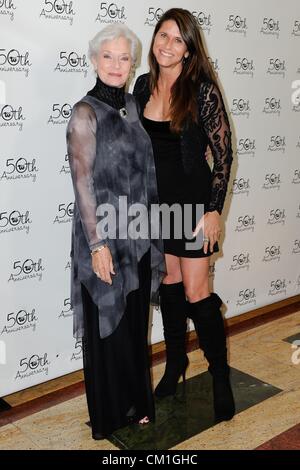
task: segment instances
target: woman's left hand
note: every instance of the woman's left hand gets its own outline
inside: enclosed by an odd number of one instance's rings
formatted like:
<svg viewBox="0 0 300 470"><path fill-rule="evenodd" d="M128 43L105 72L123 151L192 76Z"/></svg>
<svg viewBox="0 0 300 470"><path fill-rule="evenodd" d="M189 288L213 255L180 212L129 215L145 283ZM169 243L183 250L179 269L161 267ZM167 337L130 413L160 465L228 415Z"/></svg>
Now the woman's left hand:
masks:
<svg viewBox="0 0 300 470"><path fill-rule="evenodd" d="M200 230L202 229L203 233L203 238L204 242L203 249L205 254L207 254L208 248L209 245L210 252L213 252L213 246L219 239L221 231L221 226L220 222L221 222L220 214L216 210L212 212L206 212L201 218L197 225L195 231L194 229L193 235L196 237Z"/></svg>

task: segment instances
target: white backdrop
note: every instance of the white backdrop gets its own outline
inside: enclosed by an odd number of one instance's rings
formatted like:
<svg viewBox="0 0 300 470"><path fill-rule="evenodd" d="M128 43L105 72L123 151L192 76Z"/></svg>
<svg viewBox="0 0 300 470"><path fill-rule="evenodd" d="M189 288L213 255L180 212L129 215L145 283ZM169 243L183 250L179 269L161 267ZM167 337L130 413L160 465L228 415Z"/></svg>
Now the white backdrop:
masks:
<svg viewBox="0 0 300 470"><path fill-rule="evenodd" d="M93 85L94 77L87 58L87 43L92 36L109 22L123 21L138 34L143 44L143 60L137 74L147 71L146 56L154 25L162 11L175 6L183 6L193 12L202 28L209 56L219 76L233 129L235 153L229 191L224 211L225 235L221 253L213 256L210 276L214 288L227 306L226 317L231 317L300 293L300 164L299 92L300 86L300 0L278 0L229 0L222 2L216 0L158 1L143 1L117 0L113 3L93 0L0 0L0 248L1 258L0 369L1 377L0 396L22 389L78 369L82 367L81 344L72 338L72 313L70 309L70 235L73 195L65 142L65 130L72 107ZM162 337L160 314L155 311L153 317L152 342L160 341Z"/></svg>

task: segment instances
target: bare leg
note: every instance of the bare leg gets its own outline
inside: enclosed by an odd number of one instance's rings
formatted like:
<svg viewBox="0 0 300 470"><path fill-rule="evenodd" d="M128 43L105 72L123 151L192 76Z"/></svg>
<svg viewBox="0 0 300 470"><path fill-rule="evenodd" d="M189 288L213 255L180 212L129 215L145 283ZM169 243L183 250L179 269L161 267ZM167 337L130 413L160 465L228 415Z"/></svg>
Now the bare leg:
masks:
<svg viewBox="0 0 300 470"><path fill-rule="evenodd" d="M177 283L182 281L181 267L180 264L180 258L176 256L169 254L165 254L166 265L167 269L167 274L164 278L163 280L163 284L172 284Z"/></svg>
<svg viewBox="0 0 300 470"><path fill-rule="evenodd" d="M180 263L183 282L185 290L186 296L189 302L193 303L209 296L209 261L210 257L206 257L204 258L180 258Z"/></svg>

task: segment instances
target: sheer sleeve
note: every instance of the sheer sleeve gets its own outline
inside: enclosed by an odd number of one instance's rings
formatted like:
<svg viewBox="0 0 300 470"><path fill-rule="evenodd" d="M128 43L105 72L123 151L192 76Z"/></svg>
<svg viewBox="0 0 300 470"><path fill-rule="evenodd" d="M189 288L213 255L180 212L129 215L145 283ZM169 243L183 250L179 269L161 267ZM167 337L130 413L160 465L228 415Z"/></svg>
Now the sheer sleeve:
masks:
<svg viewBox="0 0 300 470"><path fill-rule="evenodd" d="M76 204L79 212L85 236L91 250L105 243L97 234L97 218L96 214L97 206L94 188L93 170L96 154L96 129L97 123L95 114L91 106L86 103L78 103L73 109L72 115L67 128L67 145L71 172Z"/></svg>
<svg viewBox="0 0 300 470"><path fill-rule="evenodd" d="M221 214L223 207L227 189L232 161L232 156L231 135L230 126L228 118L220 91L214 83L202 83L200 93L200 116L206 133L208 138L213 157L212 184L212 190L211 199L209 207L209 211L217 210Z"/></svg>

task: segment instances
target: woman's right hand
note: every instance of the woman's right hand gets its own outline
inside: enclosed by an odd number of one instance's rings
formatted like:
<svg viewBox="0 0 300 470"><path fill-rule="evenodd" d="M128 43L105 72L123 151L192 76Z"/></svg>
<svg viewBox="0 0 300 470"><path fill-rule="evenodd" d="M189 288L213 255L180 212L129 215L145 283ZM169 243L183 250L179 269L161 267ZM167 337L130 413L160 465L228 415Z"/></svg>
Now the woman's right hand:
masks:
<svg viewBox="0 0 300 470"><path fill-rule="evenodd" d="M112 279L111 275L115 273L111 253L109 248L110 247L106 246L99 251L94 252L91 256L92 256L92 264L93 270L97 276L99 278L103 281L111 285L112 283Z"/></svg>

